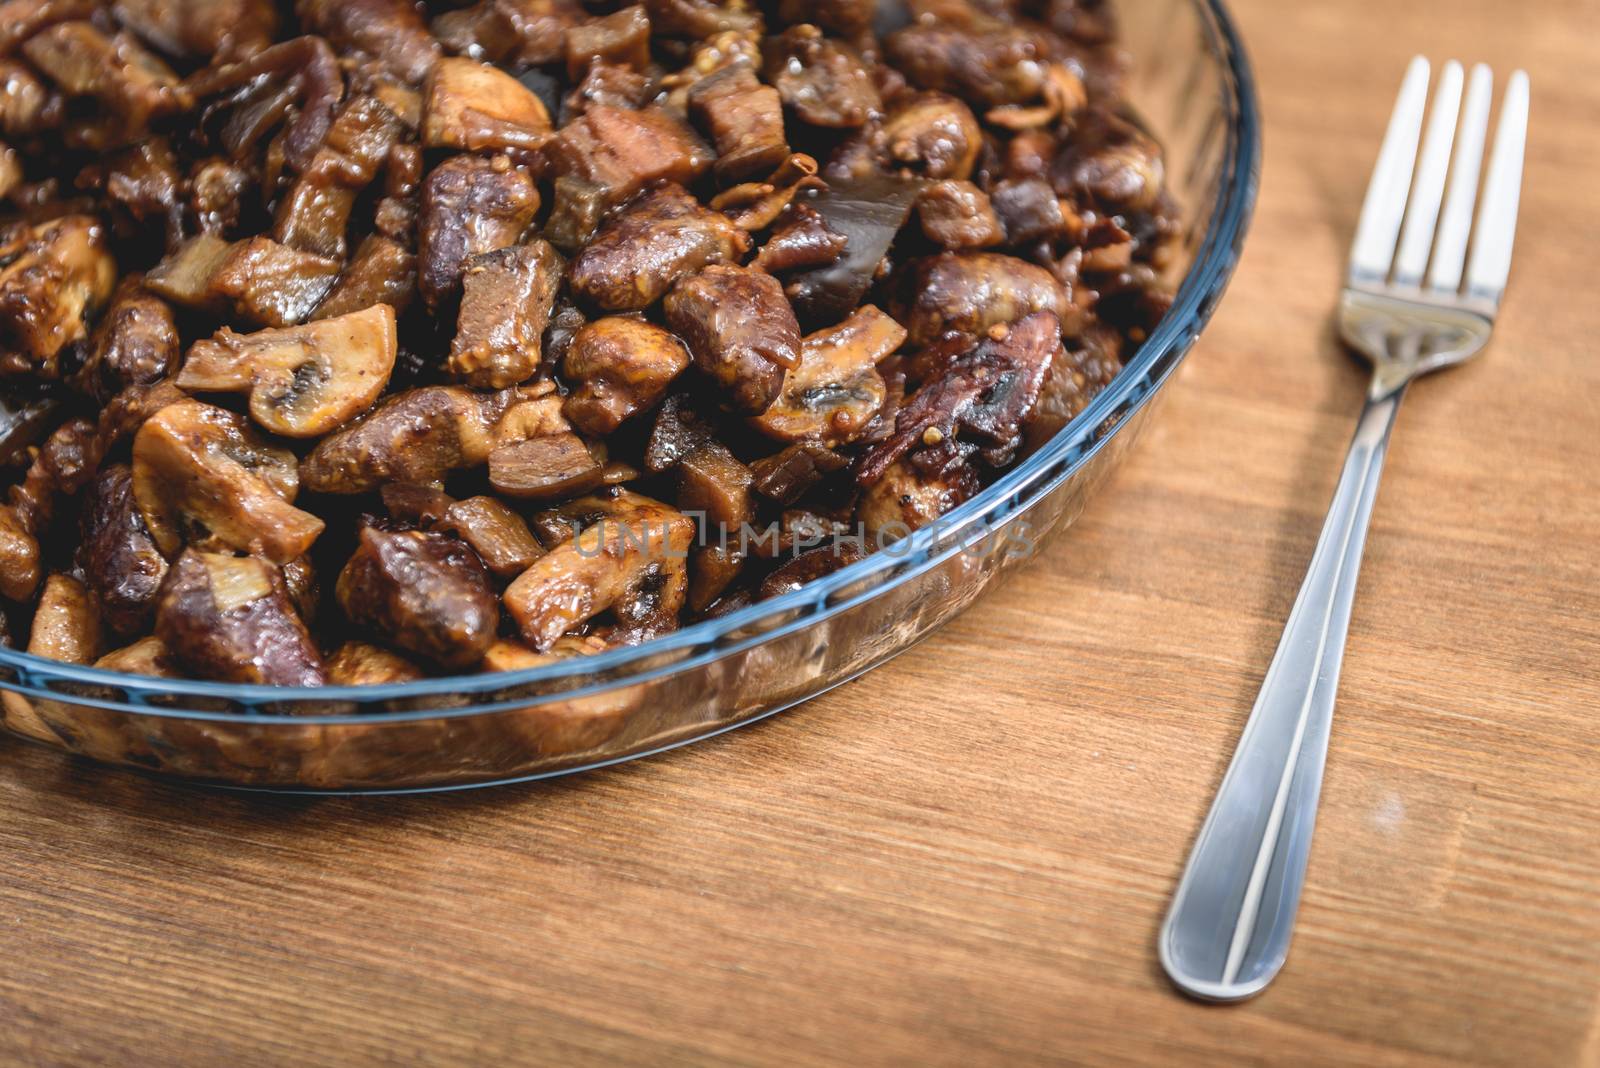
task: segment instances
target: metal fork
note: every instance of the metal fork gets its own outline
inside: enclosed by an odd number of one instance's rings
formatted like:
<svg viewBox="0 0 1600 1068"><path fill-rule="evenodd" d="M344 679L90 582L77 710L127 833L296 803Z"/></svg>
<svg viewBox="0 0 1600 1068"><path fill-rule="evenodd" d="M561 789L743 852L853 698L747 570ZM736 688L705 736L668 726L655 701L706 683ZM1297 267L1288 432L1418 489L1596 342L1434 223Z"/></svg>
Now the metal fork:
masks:
<svg viewBox="0 0 1600 1068"><path fill-rule="evenodd" d="M1462 101L1462 66L1453 61L1444 66L1425 133L1423 123L1430 69L1419 56L1408 67L1365 199L1340 303L1340 333L1347 344L1371 359L1371 385L1325 525L1270 668L1176 892L1158 940L1161 962L1174 983L1188 994L1208 1000L1235 1001L1261 992L1284 964L1305 874L1339 673L1360 561L1390 432L1407 385L1419 375L1467 360L1486 345L1507 282L1519 197L1528 106L1528 79L1520 70L1509 79L1481 197L1478 190L1493 79L1487 66L1474 67Z"/></svg>

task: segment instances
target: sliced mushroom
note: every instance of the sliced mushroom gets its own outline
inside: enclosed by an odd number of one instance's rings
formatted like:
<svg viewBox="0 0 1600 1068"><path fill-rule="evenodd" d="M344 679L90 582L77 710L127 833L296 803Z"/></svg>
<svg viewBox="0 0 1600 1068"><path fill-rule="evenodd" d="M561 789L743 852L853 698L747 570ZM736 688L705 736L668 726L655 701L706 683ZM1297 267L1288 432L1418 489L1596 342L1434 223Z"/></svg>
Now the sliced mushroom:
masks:
<svg viewBox="0 0 1600 1068"><path fill-rule="evenodd" d="M231 243L211 232L207 231L181 244L150 270L145 279L145 285L157 295L182 307L195 310L216 311L223 307L220 297L211 282L235 249Z"/></svg>
<svg viewBox="0 0 1600 1068"><path fill-rule="evenodd" d="M216 265L205 300L208 304L212 293L228 302L239 317L253 324L272 327L286 327L306 321L333 288L343 266L339 260L302 251L260 236L233 245Z"/></svg>
<svg viewBox="0 0 1600 1068"><path fill-rule="evenodd" d="M376 304L362 311L295 327L242 335L225 328L213 338L194 344L176 381L181 388L192 391L248 393L250 413L260 426L279 435L295 438L314 438L330 433L370 407L385 390L398 351L394 310L386 304Z"/></svg>
<svg viewBox="0 0 1600 1068"><path fill-rule="evenodd" d="M856 440L882 407L887 391L884 380L875 367L903 344L908 333L899 323L872 305L864 305L842 323L807 336L802 345L800 366L789 373L781 394L772 406L752 420L753 426L781 441L815 441L829 446Z"/></svg>
<svg viewBox="0 0 1600 1068"><path fill-rule="evenodd" d="M771 276L750 268L713 265L680 282L663 302L668 324L688 345L698 367L725 391L734 410L748 415L764 411L783 390L786 369L799 366L801 341L798 322L779 282Z"/></svg>
<svg viewBox="0 0 1600 1068"><path fill-rule="evenodd" d="M355 494L376 489L388 481L426 485L440 482L450 471L482 465L497 446L549 430L542 420L549 415L543 406L528 411L529 406L552 400L559 421L559 398L552 397L553 385L545 384L483 394L458 386L422 387L385 397L374 410L321 441L302 464L301 473L307 488L318 493Z"/></svg>
<svg viewBox="0 0 1600 1068"><path fill-rule="evenodd" d="M70 664L90 664L99 656L102 638L99 613L93 597L77 579L59 573L50 575L45 581L34 616L27 649L30 654Z"/></svg>
<svg viewBox="0 0 1600 1068"><path fill-rule="evenodd" d="M569 382L577 383L563 404L563 413L579 429L598 438L614 432L627 418L657 406L672 381L689 366L690 354L682 341L661 327L634 318L608 317L584 325L573 337L562 363L562 372Z"/></svg>
<svg viewBox="0 0 1600 1068"><path fill-rule="evenodd" d="M355 640L346 642L326 661L326 672L329 684L336 686L362 686L414 681L425 677L425 673L415 664L401 656L375 645Z"/></svg>
<svg viewBox="0 0 1600 1068"><path fill-rule="evenodd" d="M691 518L657 501L623 491L610 501L606 514L535 562L507 588L503 600L526 640L538 651L549 651L562 636L610 609L630 639L673 627L686 590L686 556L696 530Z"/></svg>
<svg viewBox="0 0 1600 1068"><path fill-rule="evenodd" d="M474 387L496 389L515 385L531 378L540 369L541 340L561 284L564 260L549 242L537 239L527 244L486 253L469 260L463 280L463 295L456 332L449 359L449 370Z"/></svg>
<svg viewBox="0 0 1600 1068"><path fill-rule="evenodd" d="M367 521L360 530L357 550L337 579L336 596L346 615L356 625L368 627L390 644L452 670L476 665L494 639L499 621L498 605L481 561L463 541L446 533L386 529Z"/></svg>
<svg viewBox="0 0 1600 1068"><path fill-rule="evenodd" d="M182 668L164 642L153 634L140 639L127 646L109 652L93 663L96 669L160 678L171 678L182 677Z"/></svg>
<svg viewBox="0 0 1600 1068"><path fill-rule="evenodd" d="M728 215L738 227L751 233L771 227L803 191L824 189L826 184L817 176L818 164L812 156L794 152L764 180L746 182L724 190L711 199L709 206Z"/></svg>
<svg viewBox="0 0 1600 1068"><path fill-rule="evenodd" d="M599 485L602 477L602 465L578 436L570 433L559 433L530 438L498 447L488 456L490 484L500 493L510 497L534 500L546 500L580 494Z"/></svg>
<svg viewBox="0 0 1600 1068"><path fill-rule="evenodd" d="M446 57L435 63L428 77L421 139L426 148L446 147L472 151L507 149L538 150L551 138L551 120L543 101L516 79L495 67L466 58Z"/></svg>
<svg viewBox="0 0 1600 1068"><path fill-rule="evenodd" d="M51 379L60 373L58 358L64 348L85 338L96 314L111 296L116 280L116 266L106 246L106 235L100 223L87 215L68 215L33 225L20 221L0 229L0 374L34 374Z"/></svg>
<svg viewBox="0 0 1600 1068"><path fill-rule="evenodd" d="M237 683L288 686L321 686L327 680L321 656L297 612L278 568L258 557L204 552L188 549L176 560L163 586L156 614L156 634L184 669L199 677Z"/></svg>
<svg viewBox="0 0 1600 1068"><path fill-rule="evenodd" d="M243 416L193 400L167 406L145 421L133 440L133 491L149 530L164 554L171 558L187 540L199 546L221 545L245 551L259 551L272 561L287 561L303 555L325 527L321 519L291 506L298 488L295 458L288 450L266 444L249 427Z"/></svg>

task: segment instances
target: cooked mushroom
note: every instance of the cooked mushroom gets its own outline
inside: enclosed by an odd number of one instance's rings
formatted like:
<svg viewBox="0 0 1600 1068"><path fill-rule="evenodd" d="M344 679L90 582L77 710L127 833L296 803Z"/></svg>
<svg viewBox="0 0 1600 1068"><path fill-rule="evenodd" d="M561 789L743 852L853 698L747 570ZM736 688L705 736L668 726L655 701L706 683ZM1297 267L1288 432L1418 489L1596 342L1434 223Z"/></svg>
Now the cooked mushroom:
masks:
<svg viewBox="0 0 1600 1068"><path fill-rule="evenodd" d="M59 86L67 96L92 96L120 118L118 143L134 139L154 117L179 111L186 103L174 71L125 32L109 37L87 21L59 23L32 36L21 49L30 62Z"/></svg>
<svg viewBox="0 0 1600 1068"><path fill-rule="evenodd" d="M1036 176L1002 180L992 188L993 209L1003 223L1008 240L1014 244L1056 239L1064 234L1067 228L1067 220L1060 201L1049 183Z"/></svg>
<svg viewBox="0 0 1600 1068"><path fill-rule="evenodd" d="M802 441L788 446L778 453L751 463L752 489L782 506L793 504L828 475L845 467L848 462L845 457L818 442Z"/></svg>
<svg viewBox="0 0 1600 1068"><path fill-rule="evenodd" d="M1161 192L1165 176L1160 147L1133 124L1109 114L1091 110L1091 121L1085 123L1075 136L1067 141L1052 167L1051 179L1058 194L1080 197L1082 202L1106 212L1144 211L1154 206Z"/></svg>
<svg viewBox="0 0 1600 1068"><path fill-rule="evenodd" d="M68 215L31 226L22 220L0 229L0 348L0 375L28 373L51 379L60 373L58 358L64 348L87 337L88 325L112 294L116 279L115 263L106 247L106 236L99 222L85 215Z"/></svg>
<svg viewBox="0 0 1600 1068"><path fill-rule="evenodd" d="M750 492L753 476L751 470L741 462L721 443L713 441L700 446L684 457L678 465L679 479L678 502L680 510L688 514L700 514L708 524L713 524L728 532L735 532L743 524L748 523L753 514Z"/></svg>
<svg viewBox="0 0 1600 1068"><path fill-rule="evenodd" d="M146 632L152 619L156 598L169 567L148 529L134 497L132 471L124 465L114 465L103 469L92 484L82 516L82 540L77 551L77 564L107 626L120 635L131 636Z"/></svg>
<svg viewBox="0 0 1600 1068"><path fill-rule="evenodd" d="M482 465L499 443L497 427L510 411L525 402L548 396L553 387L547 385L482 394L457 386L422 387L385 397L373 411L321 441L302 464L301 473L307 488L320 493L349 494L367 492L391 481L421 484L436 483L451 471Z"/></svg>
<svg viewBox="0 0 1600 1068"><path fill-rule="evenodd" d="M913 346L926 345L949 331L977 337L995 326L1013 323L1039 310L1052 312L1068 334L1075 334L1081 317L1064 286L1046 269L1003 254L979 252L942 254L917 261L908 281L913 295L905 309L898 309L896 317L906 325Z"/></svg>
<svg viewBox="0 0 1600 1068"><path fill-rule="evenodd" d="M495 67L464 58L449 57L437 61L428 77L421 140L428 149L445 147L474 151L489 149L539 150L551 137L551 119L542 100L514 78Z"/></svg>
<svg viewBox="0 0 1600 1068"><path fill-rule="evenodd" d="M93 666L98 669L159 678L174 678L182 676L182 667L162 640L154 635L150 635L106 654L94 662Z"/></svg>
<svg viewBox="0 0 1600 1068"><path fill-rule="evenodd" d="M300 326L241 335L225 328L212 339L197 342L190 350L176 384L189 391L248 393L250 414L261 427L286 437L311 438L330 433L370 407L384 391L398 352L394 310L386 304L374 304L365 310Z"/></svg>
<svg viewBox="0 0 1600 1068"><path fill-rule="evenodd" d="M1115 376L1121 368L1121 337L1114 329L1097 322L1084 331L1078 343L1056 354L1041 388L1038 399L1024 423L1025 440L1031 448L1041 445L1075 418Z"/></svg>
<svg viewBox="0 0 1600 1068"><path fill-rule="evenodd" d="M303 555L324 528L323 520L291 506L299 485L294 456L288 450L266 444L250 429L244 417L194 400L168 405L143 423L133 441L133 490L147 526L164 554L174 556L186 541L204 547L219 545L246 551L259 551L272 561L287 561Z"/></svg>
<svg viewBox="0 0 1600 1068"><path fill-rule="evenodd" d="M894 352L906 339L906 329L874 306L865 305L840 324L807 336L802 343L800 365L788 374L782 392L770 407L752 420L753 426L781 441L815 441L831 446L856 439L885 403L886 385L875 366Z"/></svg>
<svg viewBox="0 0 1600 1068"><path fill-rule="evenodd" d="M498 606L481 561L465 543L450 534L412 530L390 530L369 521L362 524L356 551L338 578L335 594L346 616L357 625L370 628L385 641L447 668L458 669L477 664L495 637L499 618Z"/></svg>
<svg viewBox="0 0 1600 1068"><path fill-rule="evenodd" d="M644 310L664 295L674 282L704 266L735 260L750 248L749 237L720 213L705 209L679 185L668 183L646 194L607 224L571 263L569 283L575 295L609 311Z"/></svg>
<svg viewBox="0 0 1600 1068"><path fill-rule="evenodd" d="M608 503L608 513L542 557L508 587L503 600L525 639L538 651L548 651L566 633L610 609L631 639L671 628L686 591L685 557L695 532L692 519L650 498L623 492Z"/></svg>
<svg viewBox="0 0 1600 1068"><path fill-rule="evenodd" d="M329 685L338 686L361 686L413 681L425 677L425 673L410 661L388 650L365 642L352 640L344 643L326 662L326 673Z"/></svg>
<svg viewBox="0 0 1600 1068"><path fill-rule="evenodd" d="M70 664L90 664L98 657L102 640L99 614L93 598L80 582L68 575L56 573L46 579L34 617L27 649L30 654Z"/></svg>
<svg viewBox="0 0 1600 1068"><path fill-rule="evenodd" d="M759 589L759 595L763 598L774 597L797 590L815 580L865 558L865 552L858 546L850 542L840 541L835 543L808 550L797 555L774 570L764 579Z"/></svg>
<svg viewBox="0 0 1600 1068"><path fill-rule="evenodd" d="M198 677L238 683L289 686L321 686L327 680L321 656L292 604L279 568L257 557L187 550L175 561L162 589L156 612L156 634L176 660Z"/></svg>
<svg viewBox="0 0 1600 1068"><path fill-rule="evenodd" d="M541 340L561 283L564 260L549 242L537 238L530 243L485 253L468 261L463 280L463 295L456 332L449 358L449 370L475 387L493 389L516 385L534 376L541 363Z"/></svg>
<svg viewBox="0 0 1600 1068"><path fill-rule="evenodd" d="M846 251L849 241L848 237L831 226L823 215L810 205L796 203L790 207L758 252L752 265L768 272L781 272L804 268L816 268L834 263Z"/></svg>
<svg viewBox="0 0 1600 1068"><path fill-rule="evenodd" d="M730 32L759 34L762 16L743 0L646 0L645 5L656 32L664 36L703 39Z"/></svg>
<svg viewBox="0 0 1600 1068"><path fill-rule="evenodd" d="M235 245L208 230L184 242L170 252L149 271L145 279L145 286L159 296L185 309L213 311L221 309L221 302L211 283L224 263L233 255Z"/></svg>
<svg viewBox="0 0 1600 1068"><path fill-rule="evenodd" d="M128 387L154 382L170 374L179 362L179 335L172 311L168 305L144 288L140 275L127 275L118 286L88 343L84 364L73 377L74 384L92 396L105 401Z"/></svg>
<svg viewBox="0 0 1600 1068"><path fill-rule="evenodd" d="M419 288L430 309L457 291L468 261L476 255L517 244L537 212L541 200L532 176L501 156L490 159L465 154L445 161L429 174L423 186L418 230Z"/></svg>
<svg viewBox="0 0 1600 1068"><path fill-rule="evenodd" d="M240 58L255 54L270 44L278 28L276 5L267 0L116 0L112 6L117 19L165 53L202 60Z"/></svg>
<svg viewBox="0 0 1600 1068"><path fill-rule="evenodd" d="M673 380L687 368L691 356L682 341L663 328L631 317L607 317L584 325L574 336L562 363L562 372L575 386L564 402L563 413L578 429L597 437L615 431L627 418L656 406Z"/></svg>
<svg viewBox="0 0 1600 1068"><path fill-rule="evenodd" d="M801 153L792 153L764 180L746 182L724 190L711 199L709 206L729 216L737 227L752 233L772 226L795 203L798 196L807 191L826 188L826 184L817 176L818 166L814 157Z"/></svg>
<svg viewBox="0 0 1600 1068"><path fill-rule="evenodd" d="M60 119L61 102L59 97L54 97L32 69L27 64L8 59L0 60L0 131L9 137L19 138L34 135Z"/></svg>
<svg viewBox="0 0 1600 1068"><path fill-rule="evenodd" d="M1038 98L1045 87L1046 46L1039 35L1011 20L986 14L975 6L949 4L941 12L942 17L922 19L889 35L885 42L888 57L917 87L948 92L985 106L1025 103Z"/></svg>
<svg viewBox="0 0 1600 1068"><path fill-rule="evenodd" d="M693 450L716 438L717 430L710 420L698 410L692 398L686 394L680 393L667 398L660 408L647 445L644 458L646 469L653 474L659 474L672 468Z"/></svg>
<svg viewBox="0 0 1600 1068"><path fill-rule="evenodd" d="M669 326L686 341L699 369L724 389L734 410L751 415L765 410L783 389L786 369L800 365L801 340L798 323L779 283L772 276L749 268L712 265L680 282L667 297L664 307Z"/></svg>
<svg viewBox="0 0 1600 1068"><path fill-rule="evenodd" d="M561 58L564 34L585 20L584 8L575 0L481 0L472 6L445 12L434 19L432 29L435 36L452 52L521 67L530 67L553 63Z"/></svg>

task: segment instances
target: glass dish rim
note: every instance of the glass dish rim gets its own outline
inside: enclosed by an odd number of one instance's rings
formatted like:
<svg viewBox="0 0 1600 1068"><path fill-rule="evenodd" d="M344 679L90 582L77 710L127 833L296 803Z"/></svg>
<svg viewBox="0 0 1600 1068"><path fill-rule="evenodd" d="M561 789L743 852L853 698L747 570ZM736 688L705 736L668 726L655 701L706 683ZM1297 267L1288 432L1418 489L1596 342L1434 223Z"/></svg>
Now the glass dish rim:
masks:
<svg viewBox="0 0 1600 1068"><path fill-rule="evenodd" d="M35 699L171 719L294 726L375 725L482 715L554 701L573 700L699 666L829 617L912 579L970 545L974 530L987 535L998 520L1020 513L1085 464L1142 408L1181 360L1207 322L1234 269L1255 202L1260 162L1261 126L1254 77L1237 27L1223 0L1189 0L1201 15L1210 48L1226 74L1224 104L1227 144L1203 242L1181 282L1170 310L1108 387L1050 441L973 498L906 539L798 589L644 643L530 668L363 686L281 687L138 675L51 660L15 649L0 648L0 667L15 679L0 678L0 689ZM495 694L560 678L598 676L643 661L639 671L603 677L588 685L461 706L316 714L262 711L263 707L290 704L352 704L368 707L432 697ZM243 709L201 710L146 703L146 697L222 700ZM55 688L54 684L120 690L130 699L123 702ZM898 568L880 584L861 587L872 575Z"/></svg>

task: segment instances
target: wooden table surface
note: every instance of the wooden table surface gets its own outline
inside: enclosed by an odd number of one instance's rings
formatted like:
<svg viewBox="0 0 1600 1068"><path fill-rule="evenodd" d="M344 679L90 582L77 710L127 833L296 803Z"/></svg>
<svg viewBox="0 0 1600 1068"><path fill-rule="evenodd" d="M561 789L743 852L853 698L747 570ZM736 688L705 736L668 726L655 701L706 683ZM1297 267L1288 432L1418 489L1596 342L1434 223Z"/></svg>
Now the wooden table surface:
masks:
<svg viewBox="0 0 1600 1068"><path fill-rule="evenodd" d="M668 756L554 783L424 798L277 800L189 789L0 741L0 1061L50 1064L905 1063L1600 1065L1600 299L1593 291L1600 226L1600 19L1594 2L1238 0L1268 114L1264 187L1247 253L1231 292L1136 453L1074 527L1014 580L915 651L797 711ZM1264 997L1237 1007L1203 1007L1174 995L1153 957L1159 920L1274 646L1320 524L1363 387L1360 370L1331 341L1328 318L1344 252L1403 62L1416 49L1532 72L1532 132L1512 293L1488 357L1415 388L1397 429L1361 577L1308 885L1288 967Z"/></svg>

